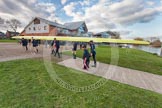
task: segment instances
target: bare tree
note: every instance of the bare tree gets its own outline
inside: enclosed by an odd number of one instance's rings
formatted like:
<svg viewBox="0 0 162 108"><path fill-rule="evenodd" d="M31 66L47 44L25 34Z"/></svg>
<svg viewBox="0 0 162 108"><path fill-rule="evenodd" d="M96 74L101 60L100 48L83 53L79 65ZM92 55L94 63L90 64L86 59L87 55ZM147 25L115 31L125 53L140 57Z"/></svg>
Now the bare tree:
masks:
<svg viewBox="0 0 162 108"><path fill-rule="evenodd" d="M18 27L21 27L21 22L19 20L15 19L11 19L11 20L6 21L6 24L15 32L16 32Z"/></svg>

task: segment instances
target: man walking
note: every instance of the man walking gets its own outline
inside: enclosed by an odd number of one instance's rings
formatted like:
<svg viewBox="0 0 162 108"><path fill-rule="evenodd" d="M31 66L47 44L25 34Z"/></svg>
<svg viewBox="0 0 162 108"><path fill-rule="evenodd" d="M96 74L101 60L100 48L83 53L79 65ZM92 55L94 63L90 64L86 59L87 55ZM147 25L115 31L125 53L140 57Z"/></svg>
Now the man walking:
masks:
<svg viewBox="0 0 162 108"><path fill-rule="evenodd" d="M38 54L38 40L36 40L32 38L32 42L35 55L37 52Z"/></svg>
<svg viewBox="0 0 162 108"><path fill-rule="evenodd" d="M75 42L73 44L72 55L73 53L73 58L76 59L76 55L77 45L79 43Z"/></svg>
<svg viewBox="0 0 162 108"><path fill-rule="evenodd" d="M91 56L92 56L94 61L94 65L91 67L96 67L96 56L95 45L91 39L90 44L90 50Z"/></svg>
<svg viewBox="0 0 162 108"><path fill-rule="evenodd" d="M55 54L56 53L55 49L56 51L56 39L55 37L51 44L51 54Z"/></svg>
<svg viewBox="0 0 162 108"><path fill-rule="evenodd" d="M56 56L57 53L59 58L60 58L59 47L60 49L60 43L58 39L57 41L55 37L54 39L55 44L54 42L54 44L56 48L56 51L54 56Z"/></svg>
<svg viewBox="0 0 162 108"><path fill-rule="evenodd" d="M21 40L22 45L27 52L28 49L28 41L26 39L22 38L22 42Z"/></svg>

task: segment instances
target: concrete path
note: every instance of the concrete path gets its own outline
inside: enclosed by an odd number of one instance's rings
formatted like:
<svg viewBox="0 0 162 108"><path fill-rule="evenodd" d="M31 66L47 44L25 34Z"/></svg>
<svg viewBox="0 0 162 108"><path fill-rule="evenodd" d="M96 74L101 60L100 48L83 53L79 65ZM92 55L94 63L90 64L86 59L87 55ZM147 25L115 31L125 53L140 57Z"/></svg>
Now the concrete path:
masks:
<svg viewBox="0 0 162 108"><path fill-rule="evenodd" d="M142 88L148 90L150 90L155 92L160 93L162 94L162 76L158 75L156 75L140 71L124 68L116 66L106 64L97 62L97 66L96 68L92 67L87 71L82 69L83 66L82 61L83 63L82 59L77 58L76 60L72 59L68 59L61 62L59 62L59 64L67 67L76 69L77 70L83 71L83 72L92 74L103 77L107 79L109 79L122 83L137 87ZM91 63L93 63L92 61Z"/></svg>
<svg viewBox="0 0 162 108"><path fill-rule="evenodd" d="M28 45L29 49L29 51L25 51L21 45L17 43L0 43L0 62L15 60L20 59L34 58L53 57L51 58L57 61L55 62L60 61L62 61L68 58L67 56L63 56L63 58L57 60L56 56L55 58L52 56L51 55L51 48L47 47L49 48L45 48L45 46L43 45L39 46L38 50L39 48L39 50L38 54L34 54L32 48L31 49ZM66 46L64 47L60 47L63 48L59 50L66 51L71 49L71 47Z"/></svg>

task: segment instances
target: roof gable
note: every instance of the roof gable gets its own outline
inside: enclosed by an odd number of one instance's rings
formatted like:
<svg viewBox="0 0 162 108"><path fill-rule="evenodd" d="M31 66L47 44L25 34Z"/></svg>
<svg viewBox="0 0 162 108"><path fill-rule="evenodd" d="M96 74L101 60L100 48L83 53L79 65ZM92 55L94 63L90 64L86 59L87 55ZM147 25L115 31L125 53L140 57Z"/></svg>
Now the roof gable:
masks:
<svg viewBox="0 0 162 108"><path fill-rule="evenodd" d="M36 17L24 28L26 29L29 25L33 23L35 19L38 19L52 26L55 26L61 28L67 28L65 26L58 23L47 20L42 18Z"/></svg>
<svg viewBox="0 0 162 108"><path fill-rule="evenodd" d="M38 18L37 16L37 18L50 25L55 26L61 28L67 28L65 26L56 22L53 22L42 18Z"/></svg>
<svg viewBox="0 0 162 108"><path fill-rule="evenodd" d="M80 21L78 22L72 22L63 24L67 27L65 28L67 28L71 30L75 30L79 28L82 24L86 24L85 23L84 21Z"/></svg>

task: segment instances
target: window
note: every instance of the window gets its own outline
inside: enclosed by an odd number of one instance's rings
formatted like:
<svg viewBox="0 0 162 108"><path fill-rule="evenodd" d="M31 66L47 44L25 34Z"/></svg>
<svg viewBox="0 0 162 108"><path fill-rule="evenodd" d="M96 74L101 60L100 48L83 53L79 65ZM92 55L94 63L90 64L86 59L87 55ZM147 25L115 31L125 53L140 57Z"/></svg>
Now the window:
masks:
<svg viewBox="0 0 162 108"><path fill-rule="evenodd" d="M29 32L31 30L30 26L29 28Z"/></svg>
<svg viewBox="0 0 162 108"><path fill-rule="evenodd" d="M40 24L40 20L39 19L35 19L34 22L34 24Z"/></svg>
<svg viewBox="0 0 162 108"><path fill-rule="evenodd" d="M47 26L44 26L44 30L47 30Z"/></svg>
<svg viewBox="0 0 162 108"><path fill-rule="evenodd" d="M33 27L33 30L36 31L36 29L37 28Z"/></svg>

